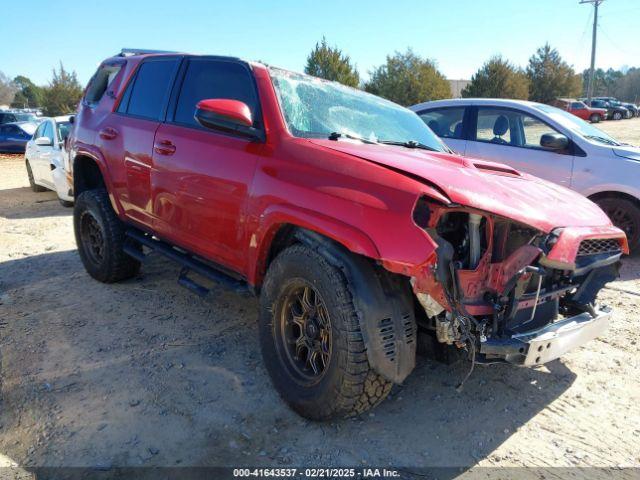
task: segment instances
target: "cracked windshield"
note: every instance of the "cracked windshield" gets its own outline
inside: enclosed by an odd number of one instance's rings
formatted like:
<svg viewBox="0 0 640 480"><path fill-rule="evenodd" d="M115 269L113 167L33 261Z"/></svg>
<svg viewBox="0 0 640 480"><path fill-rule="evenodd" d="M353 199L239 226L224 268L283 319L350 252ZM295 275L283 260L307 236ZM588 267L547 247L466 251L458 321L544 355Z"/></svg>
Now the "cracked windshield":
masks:
<svg viewBox="0 0 640 480"><path fill-rule="evenodd" d="M273 68L270 68L271 76L286 122L291 133L297 137L330 138L342 137L360 139L366 142L397 142L405 146L420 145L427 149L445 152L447 148L416 114L394 103L368 93L332 82L324 81L317 78Z"/></svg>

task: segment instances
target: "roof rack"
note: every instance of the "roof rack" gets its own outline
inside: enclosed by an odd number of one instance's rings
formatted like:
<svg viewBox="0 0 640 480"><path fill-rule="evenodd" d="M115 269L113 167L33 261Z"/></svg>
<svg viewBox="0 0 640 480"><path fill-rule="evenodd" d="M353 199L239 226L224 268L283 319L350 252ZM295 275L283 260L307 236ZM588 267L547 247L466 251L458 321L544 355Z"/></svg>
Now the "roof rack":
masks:
<svg viewBox="0 0 640 480"><path fill-rule="evenodd" d="M124 57L136 55L151 54L174 54L179 52L171 51L156 50L146 49L123 48L117 56Z"/></svg>

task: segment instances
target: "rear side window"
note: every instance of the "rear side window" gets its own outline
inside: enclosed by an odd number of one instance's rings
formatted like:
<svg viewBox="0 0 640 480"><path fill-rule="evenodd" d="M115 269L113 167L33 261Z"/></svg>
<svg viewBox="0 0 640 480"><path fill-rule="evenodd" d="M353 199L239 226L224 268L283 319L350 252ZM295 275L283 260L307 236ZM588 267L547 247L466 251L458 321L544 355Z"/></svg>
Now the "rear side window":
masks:
<svg viewBox="0 0 640 480"><path fill-rule="evenodd" d="M99 102L106 92L109 86L121 69L121 65L105 65L100 67L98 71L95 73L88 86L84 101L87 105L92 106L96 105Z"/></svg>
<svg viewBox="0 0 640 480"><path fill-rule="evenodd" d="M255 123L257 117L258 99L251 72L244 64L234 62L204 59L193 59L189 62L178 99L173 122L196 127L197 123L194 117L196 106L199 101L206 99L229 99L241 101L248 105Z"/></svg>
<svg viewBox="0 0 640 480"><path fill-rule="evenodd" d="M442 138L463 139L463 122L465 107L456 107L454 108L448 108L426 111L419 114L420 117L435 134Z"/></svg>
<svg viewBox="0 0 640 480"><path fill-rule="evenodd" d="M146 61L141 64L135 77L128 87L118 108L118 112L153 120L160 120L163 113L164 106L168 97L178 62L177 58Z"/></svg>

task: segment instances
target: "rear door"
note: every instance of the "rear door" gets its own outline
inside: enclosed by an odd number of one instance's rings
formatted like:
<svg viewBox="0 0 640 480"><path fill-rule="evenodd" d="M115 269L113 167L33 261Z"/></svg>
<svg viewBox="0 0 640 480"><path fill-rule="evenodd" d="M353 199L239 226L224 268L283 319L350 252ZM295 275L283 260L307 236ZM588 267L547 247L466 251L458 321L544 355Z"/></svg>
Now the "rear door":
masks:
<svg viewBox="0 0 640 480"><path fill-rule="evenodd" d="M461 106L459 107L445 107L419 111L418 114L431 130L437 135L455 152L461 155L465 154L467 143L466 137L465 121L466 107Z"/></svg>
<svg viewBox="0 0 640 480"><path fill-rule="evenodd" d="M570 187L574 159L571 148L561 152L552 151L545 149L540 146L541 137L546 133L561 133L537 117L517 109L480 106L474 109L473 122L474 126L472 139L467 143L466 156L507 164L517 169L564 186Z"/></svg>
<svg viewBox="0 0 640 480"><path fill-rule="evenodd" d="M194 118L197 102L206 99L230 99L242 101L249 106L256 128L263 129L256 85L250 68L246 63L230 59L199 57L186 59L181 71L181 88L177 92L167 115L167 121L160 126L156 133L153 160L154 167L152 183L154 213L157 219L156 231L173 243L222 264L235 271L244 273L246 264L245 232L242 228L246 221L244 217L248 191L264 144L237 135L202 128Z"/></svg>
<svg viewBox="0 0 640 480"><path fill-rule="evenodd" d="M125 211L125 215L148 229L153 227L153 208L151 202L151 171L153 167L152 153L155 133L165 114L169 95L181 57L171 57L151 57L140 64L134 76L130 81L115 112L109 115L99 128L97 141L103 153L109 160L109 165L113 167L114 189Z"/></svg>

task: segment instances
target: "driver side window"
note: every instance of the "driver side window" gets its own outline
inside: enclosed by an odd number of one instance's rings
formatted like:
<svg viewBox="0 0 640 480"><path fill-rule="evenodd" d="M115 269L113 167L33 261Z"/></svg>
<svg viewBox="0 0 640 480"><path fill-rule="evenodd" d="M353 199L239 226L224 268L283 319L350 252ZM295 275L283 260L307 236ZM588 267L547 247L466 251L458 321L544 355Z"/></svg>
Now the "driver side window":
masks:
<svg viewBox="0 0 640 480"><path fill-rule="evenodd" d="M538 119L523 112L508 109L488 108L480 108L478 112L477 131L477 141L492 143L500 145L537 149L542 149L540 142L543 135L550 133L559 133L558 131Z"/></svg>

